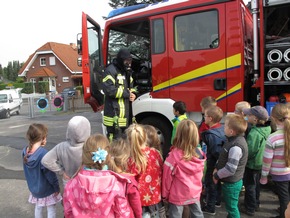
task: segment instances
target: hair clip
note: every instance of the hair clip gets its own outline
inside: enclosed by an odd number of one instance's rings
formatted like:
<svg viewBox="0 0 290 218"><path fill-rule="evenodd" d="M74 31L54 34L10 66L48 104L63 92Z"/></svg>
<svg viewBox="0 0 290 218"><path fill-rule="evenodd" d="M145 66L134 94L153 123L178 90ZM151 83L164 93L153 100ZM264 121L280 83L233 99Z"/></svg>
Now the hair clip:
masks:
<svg viewBox="0 0 290 218"><path fill-rule="evenodd" d="M93 156L92 157L92 161L93 159L94 163L99 162L101 165L102 161L105 161L108 154L108 152L107 151L100 148L98 148L98 151L94 152L92 152Z"/></svg>

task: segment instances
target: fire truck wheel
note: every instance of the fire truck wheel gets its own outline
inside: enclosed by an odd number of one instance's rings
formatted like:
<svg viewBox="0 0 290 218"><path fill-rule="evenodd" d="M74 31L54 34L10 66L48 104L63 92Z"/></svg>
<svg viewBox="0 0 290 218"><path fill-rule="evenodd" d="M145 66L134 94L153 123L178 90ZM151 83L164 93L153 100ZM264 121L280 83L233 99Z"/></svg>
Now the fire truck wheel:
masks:
<svg viewBox="0 0 290 218"><path fill-rule="evenodd" d="M156 128L161 144L162 154L164 158L166 157L169 152L169 151L171 144L172 125L172 124L168 122L165 118L154 116L150 116L152 117L147 117L140 121L141 124L145 124L154 126Z"/></svg>

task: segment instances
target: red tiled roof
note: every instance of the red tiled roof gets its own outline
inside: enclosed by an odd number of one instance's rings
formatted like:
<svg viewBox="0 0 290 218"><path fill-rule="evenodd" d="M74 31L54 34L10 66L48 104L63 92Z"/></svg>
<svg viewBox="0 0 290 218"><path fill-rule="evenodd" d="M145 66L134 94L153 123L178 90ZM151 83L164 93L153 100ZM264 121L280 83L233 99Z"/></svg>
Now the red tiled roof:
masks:
<svg viewBox="0 0 290 218"><path fill-rule="evenodd" d="M28 64L29 64L33 57L37 52L46 51L53 51L58 58L72 71L75 72L81 72L82 68L77 65L77 60L79 56L77 52L77 49L75 45L64 44L53 42L48 42L39 48L31 55L22 67L19 72L20 75L26 68Z"/></svg>
<svg viewBox="0 0 290 218"><path fill-rule="evenodd" d="M50 68L45 67L43 68L32 75L30 76L33 77L55 77L58 75L49 69Z"/></svg>

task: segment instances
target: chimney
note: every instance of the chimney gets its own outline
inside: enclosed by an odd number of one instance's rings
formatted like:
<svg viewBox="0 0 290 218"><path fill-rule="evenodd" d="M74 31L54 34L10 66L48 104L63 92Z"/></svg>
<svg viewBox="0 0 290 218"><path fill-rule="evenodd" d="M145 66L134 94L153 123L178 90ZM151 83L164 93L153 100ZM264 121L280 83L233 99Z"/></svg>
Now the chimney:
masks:
<svg viewBox="0 0 290 218"><path fill-rule="evenodd" d="M70 43L69 45L74 49L76 49L77 48L76 43Z"/></svg>

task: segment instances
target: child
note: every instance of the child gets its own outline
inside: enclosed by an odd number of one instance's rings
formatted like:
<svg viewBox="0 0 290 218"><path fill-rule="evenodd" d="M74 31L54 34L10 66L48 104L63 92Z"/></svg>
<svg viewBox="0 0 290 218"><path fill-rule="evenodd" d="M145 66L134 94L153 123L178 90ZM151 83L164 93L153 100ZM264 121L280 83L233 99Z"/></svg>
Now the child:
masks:
<svg viewBox="0 0 290 218"><path fill-rule="evenodd" d="M216 106L217 104L217 103L216 99L210 96L206 96L208 97L205 97L201 100L200 105L202 112L202 119L200 123L198 128L199 130L199 135L201 138L201 133L206 130L210 128L204 123L205 119L204 117L204 113L206 109L207 108L211 106Z"/></svg>
<svg viewBox="0 0 290 218"><path fill-rule="evenodd" d="M245 188L244 205L243 212L251 216L255 216L255 210L259 208L260 202L259 200L260 196L260 187L259 182L261 175L262 164L263 154L266 142L266 138L267 139L271 132L271 128L267 122L269 117L267 111L264 107L260 106L255 106L249 109L244 109L243 112L248 118L248 122L252 125L251 129L246 138L248 146L248 160L246 166L243 180Z"/></svg>
<svg viewBox="0 0 290 218"><path fill-rule="evenodd" d="M120 217L130 217L130 207L125 196L127 184L131 182L127 179L107 169L107 155L108 153L106 149L109 145L109 142L106 136L99 134L94 134L87 139L83 146L82 159L82 165L79 171L75 177L68 181L64 189L63 204L64 202L64 211L65 217L96 217L103 218L119 216Z"/></svg>
<svg viewBox="0 0 290 218"><path fill-rule="evenodd" d="M28 187L31 193L28 201L33 204L35 204L35 217L37 218L42 217L42 212L44 207L47 207L47 218L56 218L56 203L60 202L62 199L61 195L59 194L60 190L58 180L56 174L45 168L41 163L41 158L45 155L47 151L44 147L46 143L48 128L42 124L34 123L29 126L26 136L29 142L29 145L23 149L22 153L23 161L23 165L25 177L27 181Z"/></svg>
<svg viewBox="0 0 290 218"><path fill-rule="evenodd" d="M73 116L68 123L66 135L66 141L59 143L44 156L41 162L45 167L54 172L62 176L63 180L63 188L67 182L77 171L81 164L82 158L82 150L83 144L88 137L90 136L91 132L91 127L90 123L86 117L80 116Z"/></svg>
<svg viewBox="0 0 290 218"><path fill-rule="evenodd" d="M144 217L145 215L157 213L160 206L161 196L161 189L162 169L163 161L160 153L154 148L147 146L147 135L142 125L136 124L131 124L126 131L127 138L130 145L131 155L128 165L128 171L133 174L134 174L137 181L140 194L142 209Z"/></svg>
<svg viewBox="0 0 290 218"><path fill-rule="evenodd" d="M212 176L215 167L221 150L224 143L225 143L226 139L224 131L224 127L220 123L223 116L223 112L221 108L217 106L209 106L205 111L204 116L205 120L204 123L210 128L201 133L203 143L205 143L207 147L207 151L206 155L207 159L206 163L205 186L207 195L206 206L202 208L203 212L211 215L215 215L215 206L219 207L221 204L221 184L219 183L216 185L214 184Z"/></svg>
<svg viewBox="0 0 290 218"><path fill-rule="evenodd" d="M243 101L236 103L235 108L235 109L234 113L241 116L246 120L249 118L244 114L243 110L246 109L252 108L251 107L251 106L249 102L245 101ZM247 128L247 129L245 133L245 136L246 138L251 128L251 124L249 122Z"/></svg>
<svg viewBox="0 0 290 218"><path fill-rule="evenodd" d="M251 106L249 102L245 101L243 101L236 103L235 108L235 109L234 113L238 115L242 115L240 116L244 117L246 116L243 111L244 109L248 109L252 107Z"/></svg>
<svg viewBox="0 0 290 218"><path fill-rule="evenodd" d="M188 205L190 209L190 213L191 217L202 218L204 217L200 206L200 197L202 189L202 180L205 158L204 154L198 146L199 139L197 125L191 120L188 119L181 121L177 129L176 136L173 142L173 147L165 161L163 170L162 185L162 198L169 203L169 218L181 217L185 205Z"/></svg>
<svg viewBox="0 0 290 218"><path fill-rule="evenodd" d="M288 203L290 198L289 194L290 180L290 110L286 104L281 104L281 103L274 106L271 113L271 120L276 124L277 130L268 136L263 156L263 160L262 173L260 183L265 185L268 181L267 177L271 173L272 181L275 182L277 194L278 194L280 207L280 216L276 217L283 217Z"/></svg>
<svg viewBox="0 0 290 218"><path fill-rule="evenodd" d="M147 144L148 146L156 149L157 150L161 153L161 146L159 137L157 131L154 126L150 125L143 125L145 131L147 135Z"/></svg>
<svg viewBox="0 0 290 218"><path fill-rule="evenodd" d="M138 184L134 177L134 175L127 173L126 174L127 168L127 163L128 159L130 156L130 147L124 139L118 139L114 141L113 141L109 147L109 152L108 165L109 169L125 177L131 181L132 182L128 184L126 191L126 195L131 208L131 218L142 218L142 209L139 190L138 189Z"/></svg>
<svg viewBox="0 0 290 218"><path fill-rule="evenodd" d="M173 143L173 139L174 139L176 133L176 129L178 125L182 120L187 119L186 110L186 106L184 102L180 101L176 101L173 105L173 113L175 117L172 121L173 125L173 128L171 140L171 144Z"/></svg>
<svg viewBox="0 0 290 218"><path fill-rule="evenodd" d="M246 141L243 135L247 127L247 123L244 118L238 115L234 114L228 114L225 119L225 125L224 130L227 137L227 141L225 143L221 152L213 175L213 179L216 184L219 179L222 183L222 190L223 198L225 202L225 206L228 213L228 218L240 218L238 206L239 195L242 187L242 180L248 155L248 150Z"/></svg>

